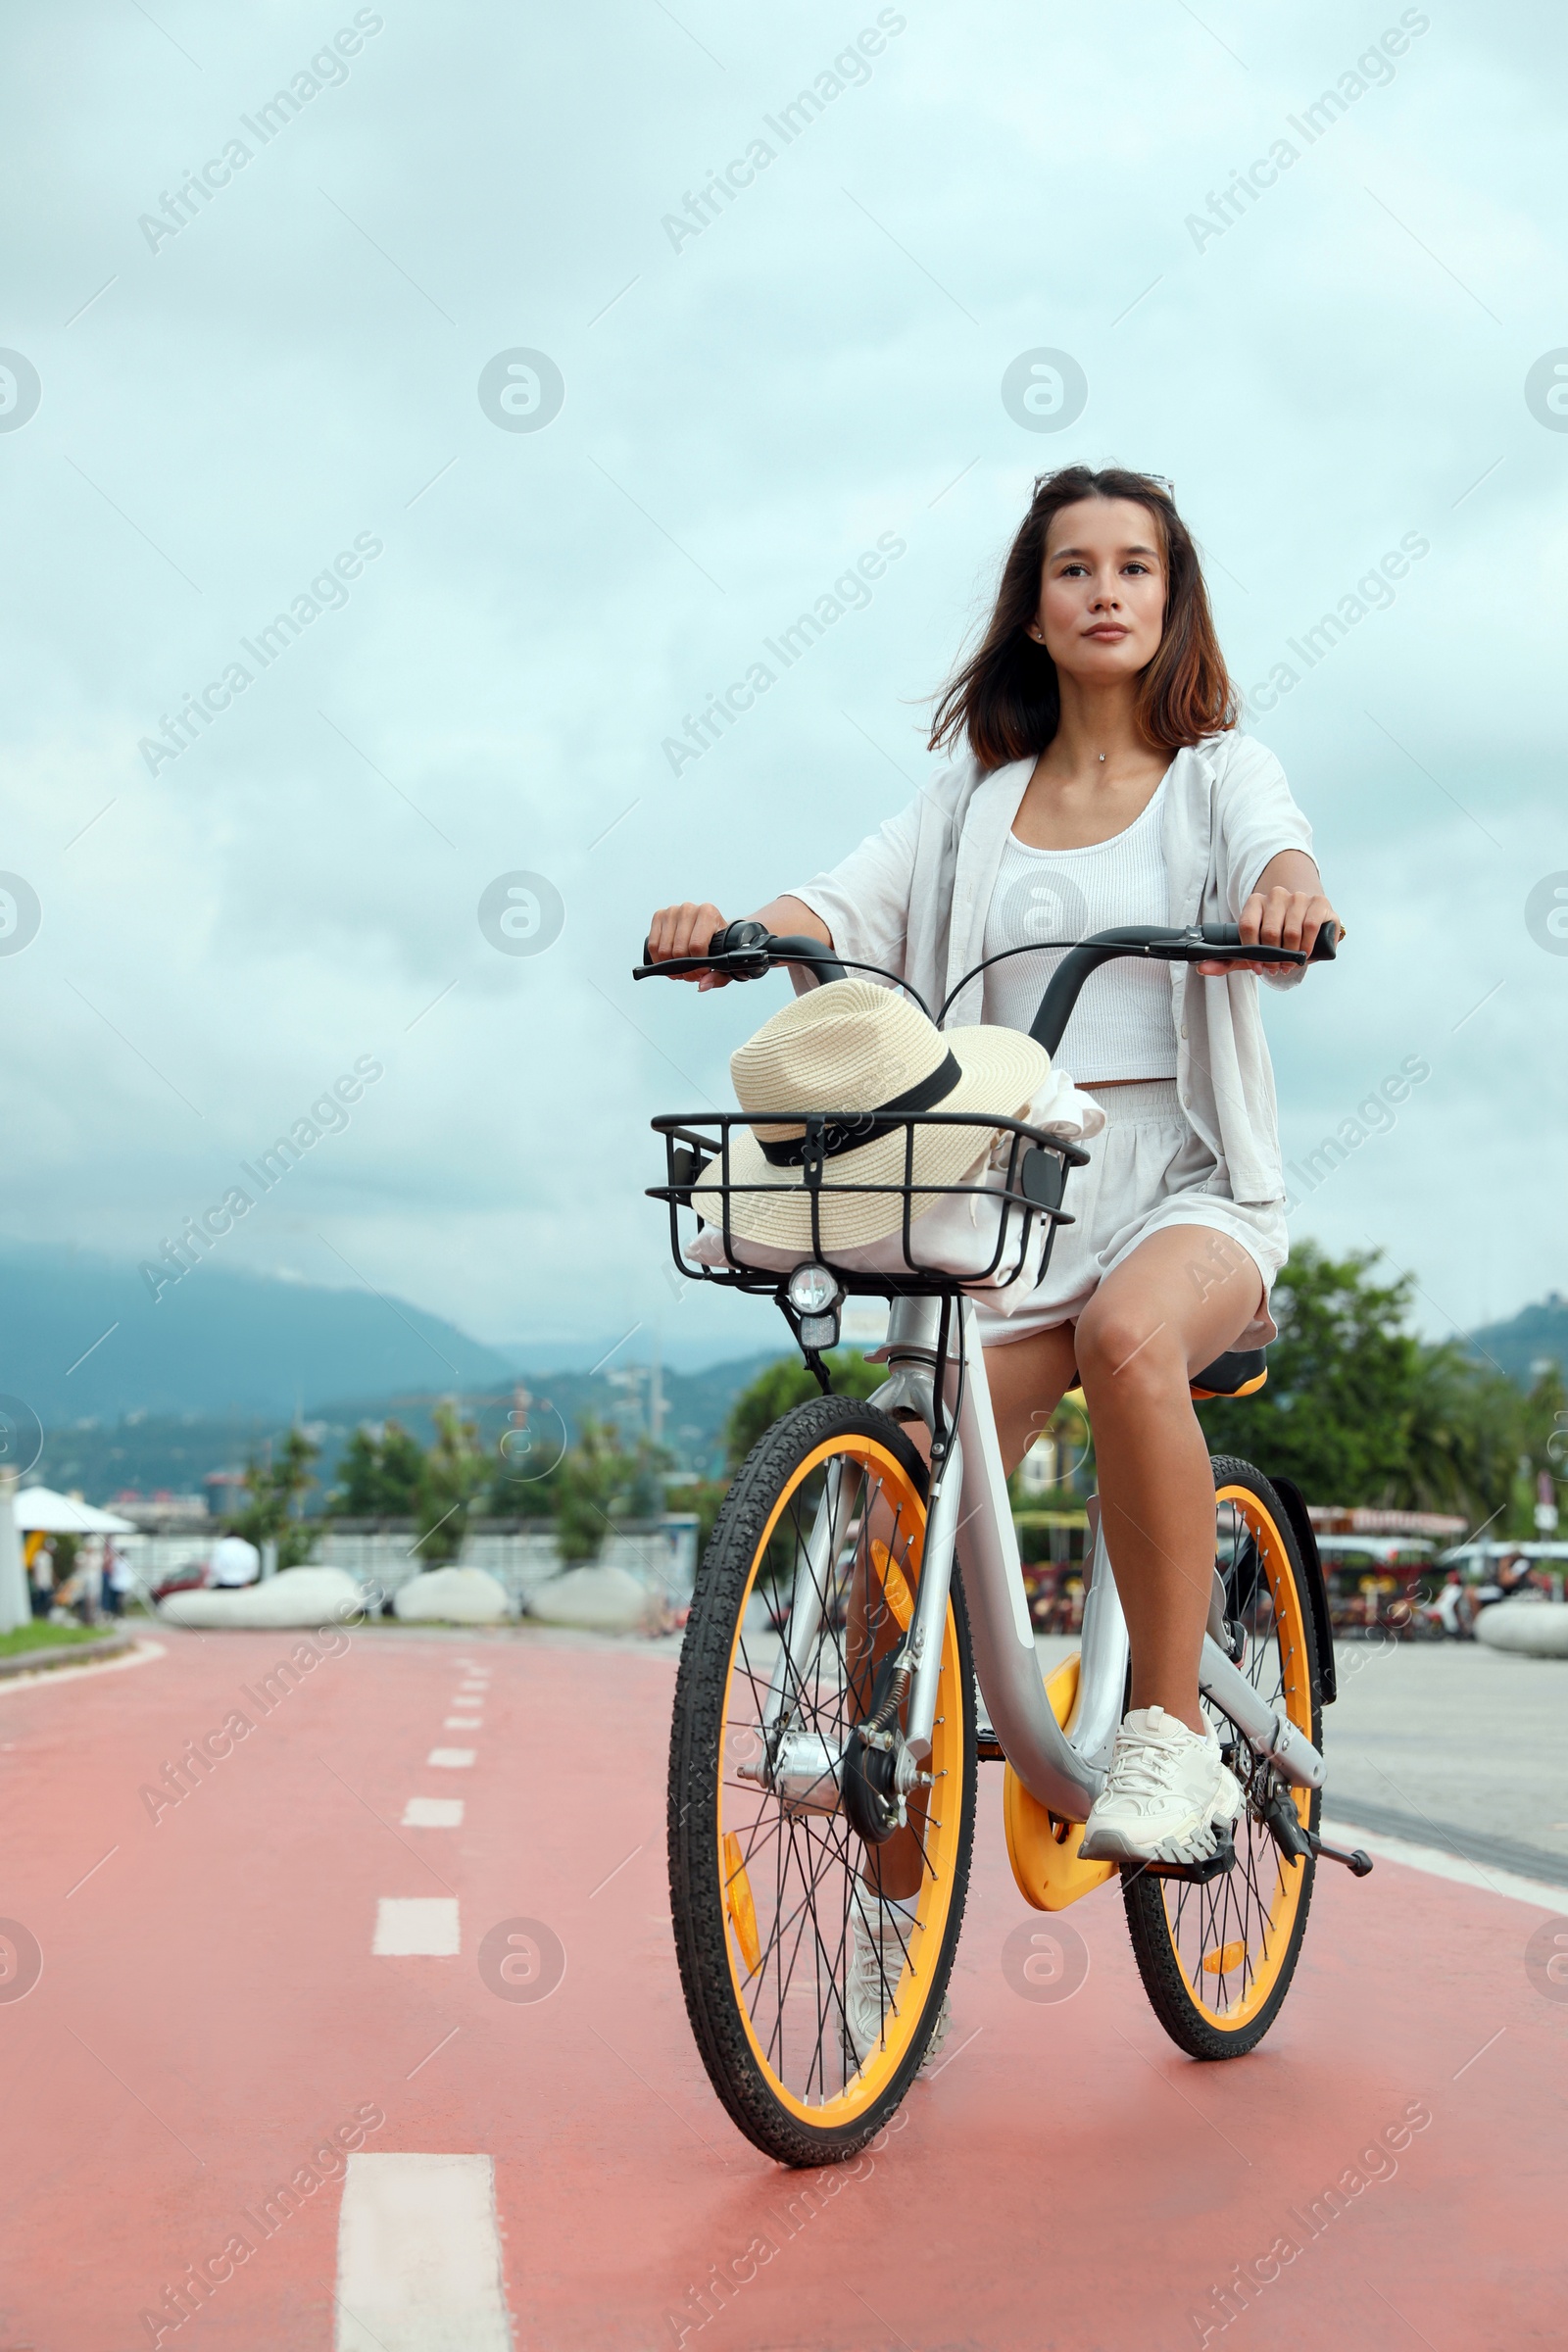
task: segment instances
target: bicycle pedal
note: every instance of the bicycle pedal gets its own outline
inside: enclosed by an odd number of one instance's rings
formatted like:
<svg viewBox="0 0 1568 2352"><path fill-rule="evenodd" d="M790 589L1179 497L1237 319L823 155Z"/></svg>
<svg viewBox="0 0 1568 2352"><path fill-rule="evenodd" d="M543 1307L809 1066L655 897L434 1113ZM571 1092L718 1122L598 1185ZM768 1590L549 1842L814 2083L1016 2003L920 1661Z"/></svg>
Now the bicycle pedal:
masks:
<svg viewBox="0 0 1568 2352"><path fill-rule="evenodd" d="M1156 1877L1204 1884L1229 1871L1236 1863L1236 1852L1233 1838L1226 1838L1217 1844L1214 1854L1198 1862L1185 1864L1156 1861L1123 1865L1124 1871L1143 1872Z"/></svg>

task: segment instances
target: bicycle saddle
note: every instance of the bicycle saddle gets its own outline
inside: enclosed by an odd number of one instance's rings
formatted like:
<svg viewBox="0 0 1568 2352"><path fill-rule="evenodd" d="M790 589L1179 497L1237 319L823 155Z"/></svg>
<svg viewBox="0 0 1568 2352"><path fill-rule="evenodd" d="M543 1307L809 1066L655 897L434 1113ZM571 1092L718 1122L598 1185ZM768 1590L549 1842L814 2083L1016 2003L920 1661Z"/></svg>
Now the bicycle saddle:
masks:
<svg viewBox="0 0 1568 2352"><path fill-rule="evenodd" d="M1195 1399L1202 1400L1219 1397L1234 1397L1254 1394L1267 1380L1266 1351L1262 1348L1246 1350L1233 1350L1223 1353L1192 1378L1190 1389Z"/></svg>

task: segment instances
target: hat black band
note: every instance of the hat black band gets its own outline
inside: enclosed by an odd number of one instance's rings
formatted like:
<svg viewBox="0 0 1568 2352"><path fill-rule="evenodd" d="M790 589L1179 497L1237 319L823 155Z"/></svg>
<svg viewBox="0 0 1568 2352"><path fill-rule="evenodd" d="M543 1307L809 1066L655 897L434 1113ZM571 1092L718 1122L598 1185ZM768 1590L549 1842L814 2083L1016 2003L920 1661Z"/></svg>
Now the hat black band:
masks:
<svg viewBox="0 0 1568 2352"><path fill-rule="evenodd" d="M940 1065L921 1081L891 1101L849 1119L808 1115L804 1136L784 1142L758 1141L764 1156L773 1167L819 1169L822 1161L866 1144L886 1124L903 1116L928 1109L947 1098L958 1086L963 1073L956 1056L949 1050Z"/></svg>

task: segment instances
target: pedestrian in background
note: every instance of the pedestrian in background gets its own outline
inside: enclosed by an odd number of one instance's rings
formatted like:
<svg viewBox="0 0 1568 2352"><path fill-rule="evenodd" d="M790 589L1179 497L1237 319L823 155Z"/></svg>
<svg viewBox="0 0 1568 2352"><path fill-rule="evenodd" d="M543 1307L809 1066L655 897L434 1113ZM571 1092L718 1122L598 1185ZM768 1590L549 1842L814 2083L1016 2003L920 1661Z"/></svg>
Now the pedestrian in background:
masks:
<svg viewBox="0 0 1568 2352"><path fill-rule="evenodd" d="M46 1536L32 1554L28 1569L31 1606L34 1618L47 1618L53 1605L55 1580L55 1559L52 1541Z"/></svg>
<svg viewBox="0 0 1568 2352"><path fill-rule="evenodd" d="M97 1624L101 1619L104 1577L104 1544L102 1539L90 1536L82 1545L77 1568L77 1605L82 1622L89 1626Z"/></svg>
<svg viewBox="0 0 1568 2352"><path fill-rule="evenodd" d="M106 1613L118 1620L124 1616L127 1592L132 1589L133 1578L127 1554L113 1539L106 1540L103 1575L103 1603Z"/></svg>

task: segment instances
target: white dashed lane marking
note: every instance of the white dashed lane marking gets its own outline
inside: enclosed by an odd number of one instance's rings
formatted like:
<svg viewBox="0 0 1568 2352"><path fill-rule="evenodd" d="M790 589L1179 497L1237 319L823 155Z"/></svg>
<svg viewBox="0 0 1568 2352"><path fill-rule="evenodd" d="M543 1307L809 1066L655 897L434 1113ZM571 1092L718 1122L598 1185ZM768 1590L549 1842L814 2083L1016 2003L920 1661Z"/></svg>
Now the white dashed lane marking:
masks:
<svg viewBox="0 0 1568 2352"><path fill-rule="evenodd" d="M482 1727L482 1717L477 1716L460 1715L445 1717L443 1729L454 1731L475 1731Z"/></svg>
<svg viewBox="0 0 1568 2352"><path fill-rule="evenodd" d="M434 1767L458 1769L471 1767L475 1760L476 1751L470 1748L440 1746L431 1750L427 1758L427 1764Z"/></svg>
<svg viewBox="0 0 1568 2352"><path fill-rule="evenodd" d="M459 1956L461 1941L458 1899L450 1897L381 1898L378 1902L371 1956Z"/></svg>
<svg viewBox="0 0 1568 2352"><path fill-rule="evenodd" d="M409 1799L400 1826L444 1829L462 1827L464 1818L464 1800L414 1796Z"/></svg>
<svg viewBox="0 0 1568 2352"><path fill-rule="evenodd" d="M511 2352L492 2161L480 2155L355 2154L348 2161L339 2224L335 2352Z"/></svg>

